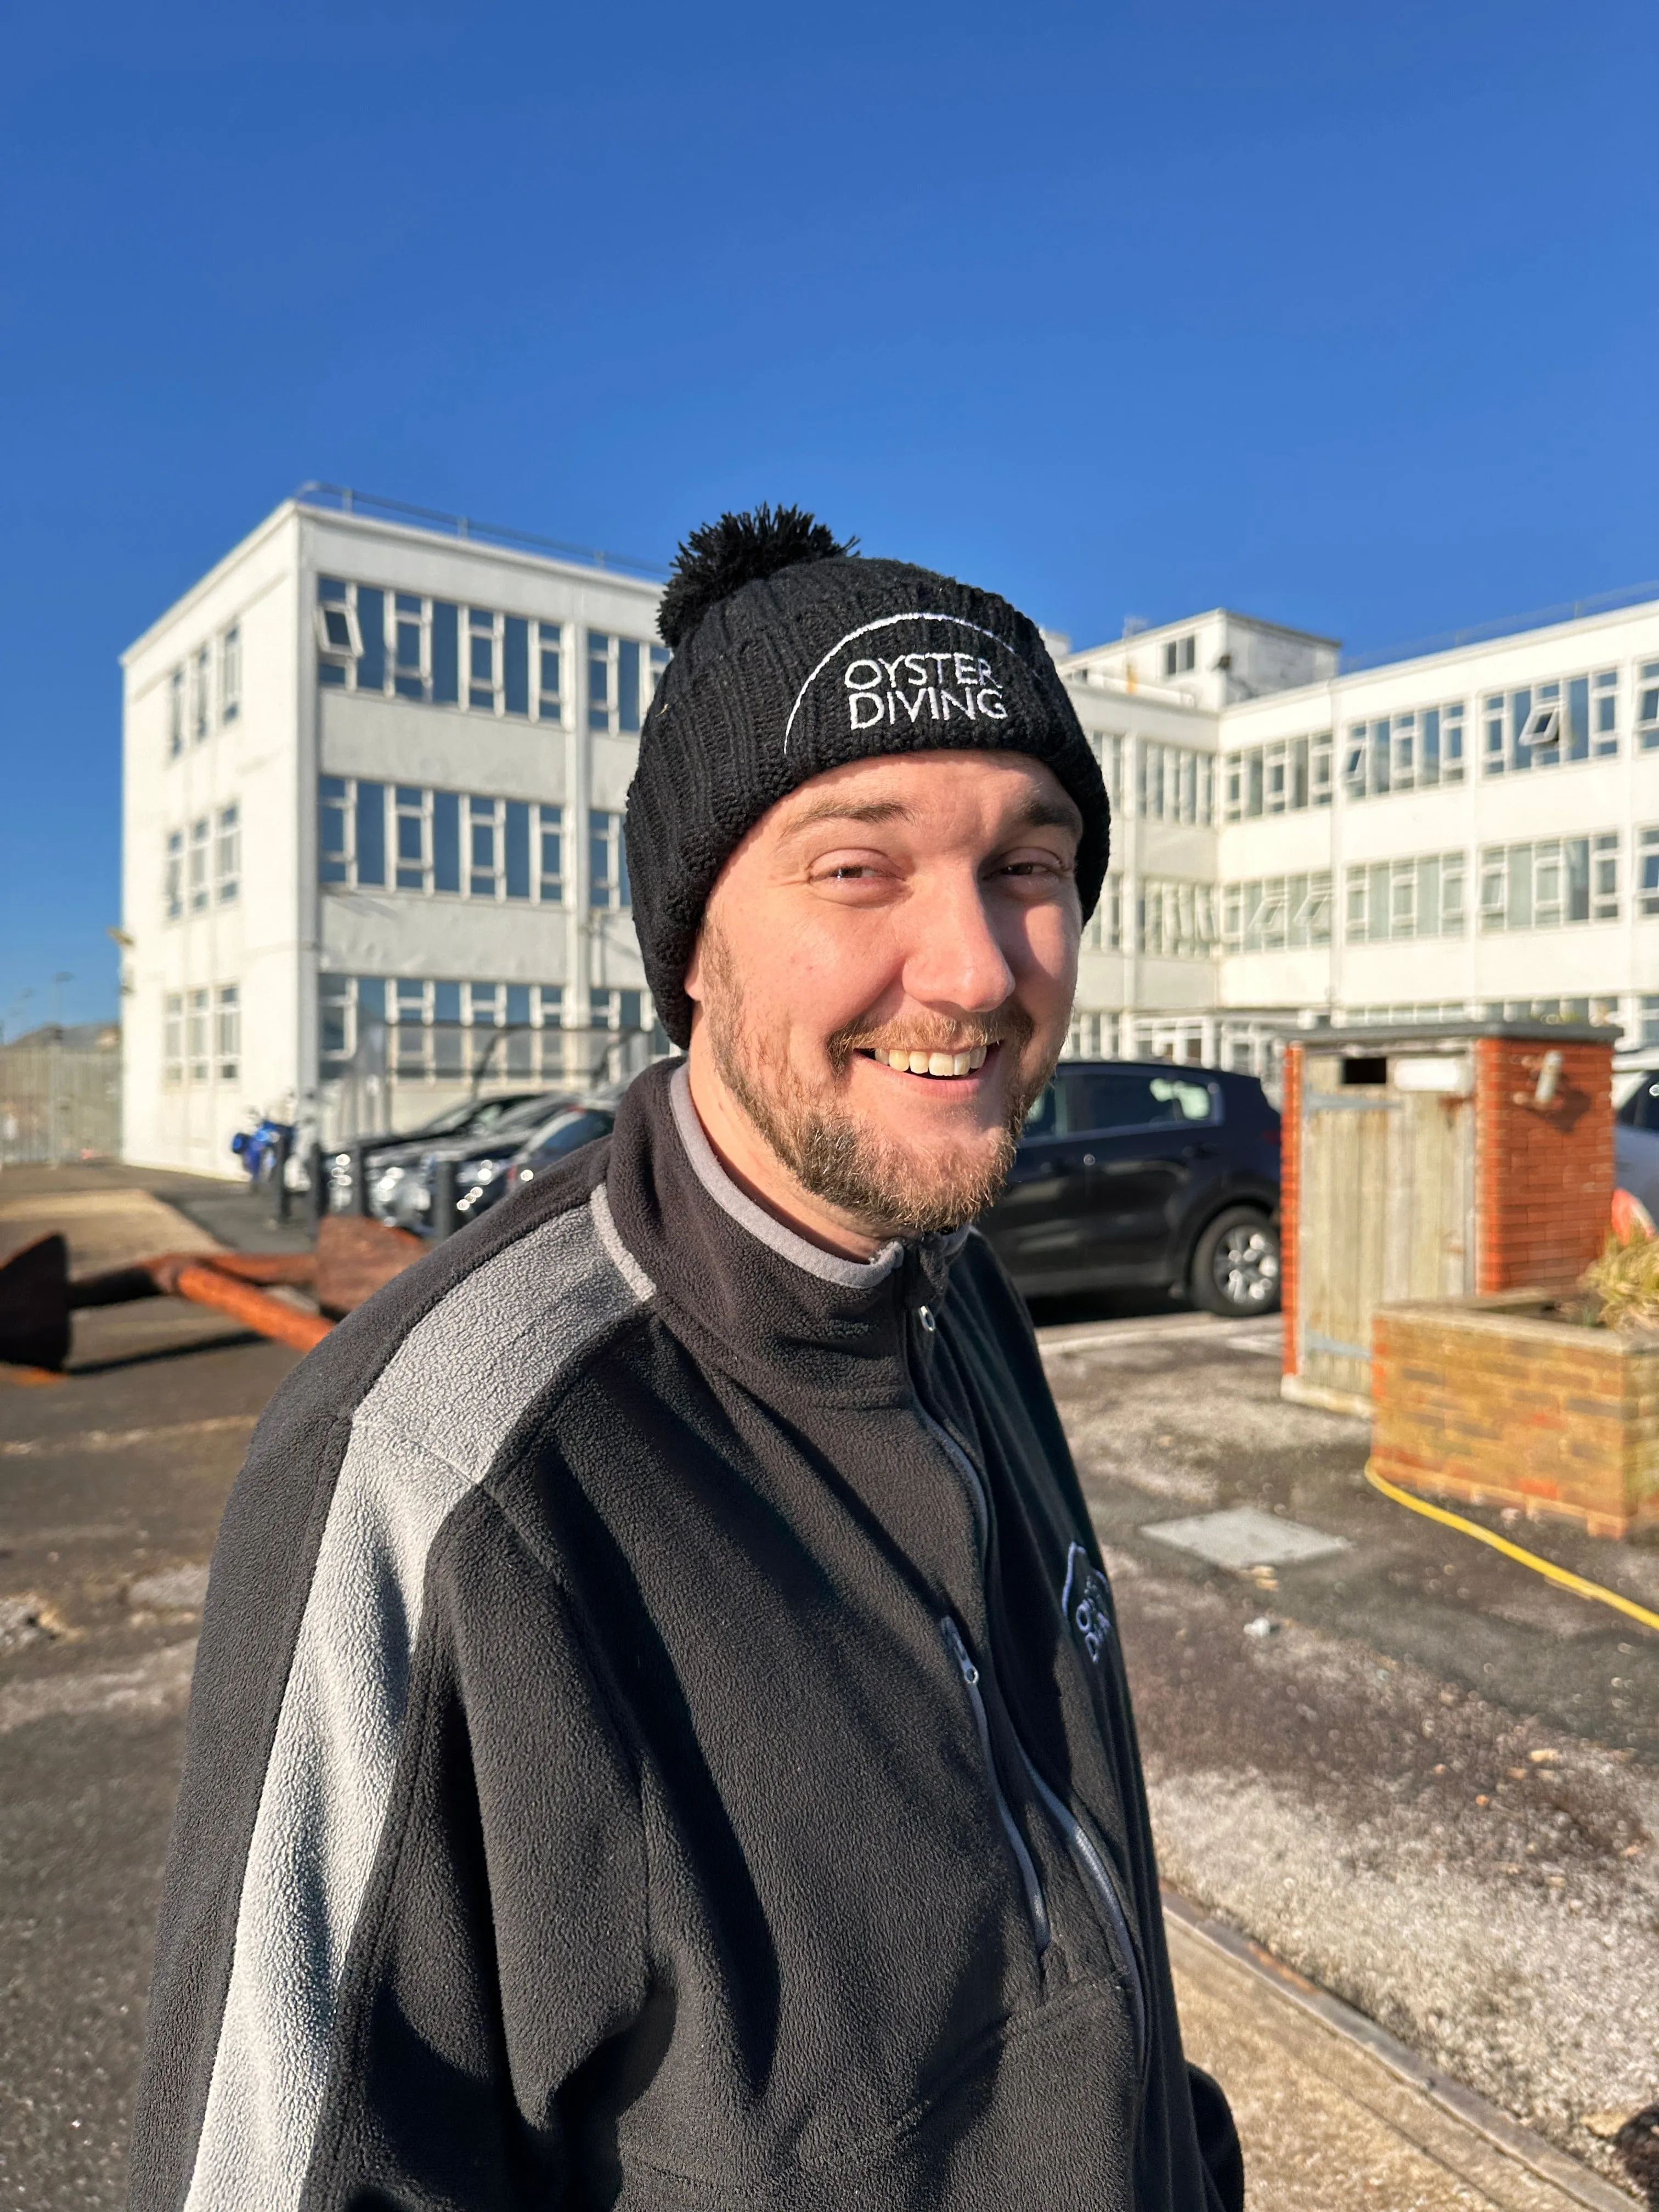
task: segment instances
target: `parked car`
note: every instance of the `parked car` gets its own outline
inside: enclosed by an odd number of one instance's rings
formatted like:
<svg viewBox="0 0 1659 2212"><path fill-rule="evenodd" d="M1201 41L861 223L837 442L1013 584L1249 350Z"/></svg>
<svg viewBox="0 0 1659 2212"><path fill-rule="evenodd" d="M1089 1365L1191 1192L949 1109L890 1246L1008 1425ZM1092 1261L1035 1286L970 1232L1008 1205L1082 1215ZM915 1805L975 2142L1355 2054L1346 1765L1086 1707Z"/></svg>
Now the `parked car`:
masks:
<svg viewBox="0 0 1659 2212"><path fill-rule="evenodd" d="M433 1178L440 1158L457 1163L459 1191L467 1190L466 1168L484 1156L495 1156L505 1164L538 1129L573 1103L567 1094L543 1091L479 1103L479 1110L459 1121L459 1126L428 1131L375 1150L367 1170L368 1203L371 1215L400 1227L422 1231L429 1222Z"/></svg>
<svg viewBox="0 0 1659 2212"><path fill-rule="evenodd" d="M1638 1200L1651 1218L1659 1222L1659 1069L1643 1070L1635 1087L1619 1109L1615 1120L1615 1183Z"/></svg>
<svg viewBox="0 0 1659 2212"><path fill-rule="evenodd" d="M572 1152L611 1133L615 1119L614 1109L607 1103L574 1106L560 1114L518 1152L500 1179L504 1194L512 1194L525 1188Z"/></svg>
<svg viewBox="0 0 1659 2212"><path fill-rule="evenodd" d="M1126 1285L1168 1286L1218 1315L1252 1316L1274 1312L1279 1302L1279 1119L1255 1078L1165 1061L1064 1062L1027 1119L1007 1188L979 1224L1024 1296L1065 1294Z"/></svg>
<svg viewBox="0 0 1659 2212"><path fill-rule="evenodd" d="M437 1167L441 1160L454 1160L458 1225L474 1219L563 1156L610 1131L615 1120L611 1107L592 1105L567 1097L543 1097L514 1114L501 1116L481 1141L476 1137L428 1148L417 1162L405 1165L395 1202L400 1209L398 1224L424 1233L430 1226Z"/></svg>
<svg viewBox="0 0 1659 2212"><path fill-rule="evenodd" d="M412 1130L393 1132L352 1141L362 1145L366 1176L371 1186L371 1212L385 1213L373 1204L372 1187L388 1165L404 1163L431 1142L486 1131L504 1114L548 1097L544 1090L493 1094L485 1097L471 1097L447 1108ZM351 1151L345 1145L326 1157L325 1164L331 1210L348 1210L351 1203Z"/></svg>

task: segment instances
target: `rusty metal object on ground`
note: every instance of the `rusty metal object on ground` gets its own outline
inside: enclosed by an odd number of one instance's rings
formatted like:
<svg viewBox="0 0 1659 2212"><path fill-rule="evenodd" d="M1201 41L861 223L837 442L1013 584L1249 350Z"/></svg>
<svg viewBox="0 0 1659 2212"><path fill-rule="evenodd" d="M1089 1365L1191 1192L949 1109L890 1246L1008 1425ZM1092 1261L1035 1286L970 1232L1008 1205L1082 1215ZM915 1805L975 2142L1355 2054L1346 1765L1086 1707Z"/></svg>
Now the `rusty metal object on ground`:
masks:
<svg viewBox="0 0 1659 2212"><path fill-rule="evenodd" d="M322 1220L314 1252L294 1254L168 1252L76 1281L69 1278L67 1241L58 1233L39 1238L0 1265L0 1363L39 1370L60 1370L70 1352L72 1312L167 1294L216 1310L270 1339L306 1352L319 1342L338 1319L422 1255L427 1247L419 1237L361 1217L330 1215ZM277 1287L309 1289L321 1310L313 1314L266 1293Z"/></svg>
<svg viewBox="0 0 1659 2212"><path fill-rule="evenodd" d="M15 1365L49 1370L61 1369L70 1343L67 1243L62 1234L50 1234L26 1245L0 1266L0 1359Z"/></svg>
<svg viewBox="0 0 1659 2212"><path fill-rule="evenodd" d="M336 1318L353 1310L430 1249L426 1240L415 1234L361 1215L326 1214L319 1224L316 1250L315 1295L322 1310Z"/></svg>

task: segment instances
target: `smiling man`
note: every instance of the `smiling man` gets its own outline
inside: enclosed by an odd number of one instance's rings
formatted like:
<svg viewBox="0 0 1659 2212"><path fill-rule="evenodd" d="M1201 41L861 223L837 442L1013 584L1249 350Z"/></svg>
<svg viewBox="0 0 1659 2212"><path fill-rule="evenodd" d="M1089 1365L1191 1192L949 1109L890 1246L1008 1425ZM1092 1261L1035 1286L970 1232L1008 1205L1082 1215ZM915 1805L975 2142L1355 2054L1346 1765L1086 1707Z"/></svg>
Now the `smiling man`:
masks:
<svg viewBox="0 0 1659 2212"><path fill-rule="evenodd" d="M673 659L647 718L627 823L637 926L658 1008L685 1058L641 1077L598 1144L387 1287L295 1370L261 1425L215 1556L164 1912L134 2154L134 2205L161 2208L726 2208L1237 2212L1243 2175L1225 2100L1182 2059L1142 1784L1109 1593L1027 1320L971 1219L995 1195L1066 1033L1080 929L1105 871L1108 807L1097 767L1035 628L1003 601L920 568L854 556L807 516L759 511L694 536L662 605Z"/></svg>

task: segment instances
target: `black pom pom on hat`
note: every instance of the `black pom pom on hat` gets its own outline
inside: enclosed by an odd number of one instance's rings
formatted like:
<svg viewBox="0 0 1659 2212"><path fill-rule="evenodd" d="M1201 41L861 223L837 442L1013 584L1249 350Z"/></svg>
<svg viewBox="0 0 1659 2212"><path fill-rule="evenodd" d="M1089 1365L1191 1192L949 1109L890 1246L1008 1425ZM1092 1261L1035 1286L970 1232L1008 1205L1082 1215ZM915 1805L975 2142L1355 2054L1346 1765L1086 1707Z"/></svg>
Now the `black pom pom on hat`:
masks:
<svg viewBox="0 0 1659 2212"><path fill-rule="evenodd" d="M775 803L815 777L858 759L930 750L1012 750L1042 761L1078 805L1084 823L1075 873L1085 918L1094 909L1108 860L1109 810L1099 766L1036 626L1004 599L927 568L859 553L801 508L764 507L722 517L688 535L659 606L659 629L673 653L645 715L624 822L635 927L654 1005L673 1042L688 1043L693 1012L683 983L710 892L733 850Z"/></svg>
<svg viewBox="0 0 1659 2212"><path fill-rule="evenodd" d="M658 630L666 646L678 649L710 608L748 583L767 580L788 567L851 555L858 539L838 542L829 528L801 507L762 506L750 512L723 514L716 522L697 528L682 543L659 609Z"/></svg>

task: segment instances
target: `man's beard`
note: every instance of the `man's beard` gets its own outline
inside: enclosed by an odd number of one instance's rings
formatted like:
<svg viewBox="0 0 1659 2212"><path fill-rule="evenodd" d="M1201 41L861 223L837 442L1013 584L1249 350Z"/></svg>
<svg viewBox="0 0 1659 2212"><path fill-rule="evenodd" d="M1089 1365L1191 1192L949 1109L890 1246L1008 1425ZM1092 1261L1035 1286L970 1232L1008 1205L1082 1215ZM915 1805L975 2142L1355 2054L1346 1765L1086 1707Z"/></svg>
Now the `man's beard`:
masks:
<svg viewBox="0 0 1659 2212"><path fill-rule="evenodd" d="M945 1232L972 1219L994 1201L1005 1186L1027 1112L1052 1073L1052 1064L1011 1090L1005 1119L990 1154L963 1160L942 1145L927 1157L917 1157L870 1122L809 1091L782 1052L767 1054L743 1018L741 983L719 930L706 923L701 950L708 987L702 1007L716 1069L760 1134L805 1190L840 1210L872 1235L898 1237ZM878 1028L852 1024L827 1040L827 1055L837 1082L859 1048L960 1049L973 1044L1001 1046L1017 1068L1036 1027L1026 1011L1012 1004L987 1021L967 1020L927 1036L917 1024Z"/></svg>

